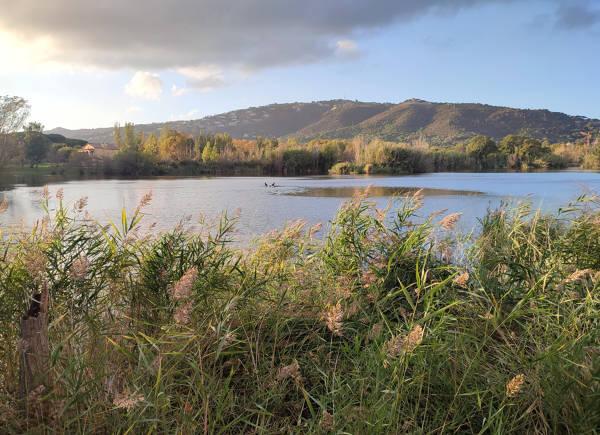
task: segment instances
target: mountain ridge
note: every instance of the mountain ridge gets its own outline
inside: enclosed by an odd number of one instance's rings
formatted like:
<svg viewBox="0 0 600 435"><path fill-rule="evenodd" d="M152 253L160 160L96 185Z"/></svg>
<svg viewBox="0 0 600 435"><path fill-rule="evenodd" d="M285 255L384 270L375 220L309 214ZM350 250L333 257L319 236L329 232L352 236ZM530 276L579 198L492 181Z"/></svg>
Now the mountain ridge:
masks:
<svg viewBox="0 0 600 435"><path fill-rule="evenodd" d="M581 131L589 127L600 129L600 120L541 109L522 109L476 103L443 103L412 99L397 103L366 102L339 99L309 102L279 103L237 110L193 120L138 124L135 128L147 134L158 134L166 123L173 129L196 135L201 131L213 133L227 133L238 139L253 139L258 136L286 138L295 137L302 141L320 138L349 139L358 135L394 141L426 140L432 144L451 145L467 140L477 134L483 134L499 140L507 134L521 134L554 142L573 141L581 138ZM113 127L71 130L60 127L47 131L93 142L112 142Z"/></svg>

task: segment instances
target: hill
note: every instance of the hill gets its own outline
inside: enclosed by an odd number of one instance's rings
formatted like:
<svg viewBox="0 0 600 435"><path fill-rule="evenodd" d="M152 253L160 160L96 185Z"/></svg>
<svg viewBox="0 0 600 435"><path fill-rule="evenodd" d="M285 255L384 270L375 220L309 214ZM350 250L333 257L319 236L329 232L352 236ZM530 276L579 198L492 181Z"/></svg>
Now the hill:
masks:
<svg viewBox="0 0 600 435"><path fill-rule="evenodd" d="M358 135L396 141L409 141L421 138L427 139L430 143L451 145L468 139L480 133L498 139L508 134L521 134L552 142L571 141L582 138L580 131L589 125L600 129L600 120L545 110L520 109L471 103L434 103L416 99L411 99L398 104L336 100L301 103L276 104L239 110L194 120L169 122L170 128L197 135L200 131L216 133L228 133L238 139L252 139L257 136L270 137L295 137L301 140L308 140L316 138L351 138ZM82 139L91 142L112 142L112 127L106 128L75 130L57 128L49 132ZM166 123L136 124L136 129L142 130L145 134L158 133Z"/></svg>

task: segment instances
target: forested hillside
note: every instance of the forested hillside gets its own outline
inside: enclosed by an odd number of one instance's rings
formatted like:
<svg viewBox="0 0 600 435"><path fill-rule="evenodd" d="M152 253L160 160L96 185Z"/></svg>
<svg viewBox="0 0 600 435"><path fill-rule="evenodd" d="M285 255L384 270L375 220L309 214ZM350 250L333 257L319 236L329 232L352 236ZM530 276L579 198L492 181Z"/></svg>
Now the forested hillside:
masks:
<svg viewBox="0 0 600 435"><path fill-rule="evenodd" d="M168 122L170 128L192 135L198 135L201 131L207 133L227 133L238 139L253 139L257 137L293 137L306 141L317 138L338 139L348 139L359 135L391 141L416 141L423 140L436 145L454 145L478 135L486 135L498 140L509 134L519 134L553 143L571 141L582 138L582 132L600 127L600 120L543 110L520 109L479 104L463 103L435 103L414 99L397 104L385 103L371 103L343 100L335 100L306 103L275 104L239 110L195 120ZM113 127L95 129L73 130L58 128L49 132L79 138L91 142L112 142ZM146 135L159 132L167 122L135 125Z"/></svg>

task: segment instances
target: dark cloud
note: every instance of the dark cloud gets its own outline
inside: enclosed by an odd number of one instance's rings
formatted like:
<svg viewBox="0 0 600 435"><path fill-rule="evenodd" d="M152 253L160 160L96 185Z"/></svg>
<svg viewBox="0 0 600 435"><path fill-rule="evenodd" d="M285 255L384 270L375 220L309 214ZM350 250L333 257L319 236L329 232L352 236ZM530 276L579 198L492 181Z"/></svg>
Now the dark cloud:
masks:
<svg viewBox="0 0 600 435"><path fill-rule="evenodd" d="M586 29L600 23L600 9L597 5L594 9L588 1L581 2L573 1L568 4L559 7L557 13L557 18L556 22L559 27L566 29Z"/></svg>
<svg viewBox="0 0 600 435"><path fill-rule="evenodd" d="M460 9L484 3L502 3L510 0L240 0L56 0L51 1L29 0L0 0L0 29L17 36L24 41L32 41L42 37L51 37L57 49L51 60L111 68L159 69L209 65L225 68L259 69L265 67L310 62L339 55L339 40L351 40L355 32L375 30L397 22L410 20L430 12L454 13Z"/></svg>

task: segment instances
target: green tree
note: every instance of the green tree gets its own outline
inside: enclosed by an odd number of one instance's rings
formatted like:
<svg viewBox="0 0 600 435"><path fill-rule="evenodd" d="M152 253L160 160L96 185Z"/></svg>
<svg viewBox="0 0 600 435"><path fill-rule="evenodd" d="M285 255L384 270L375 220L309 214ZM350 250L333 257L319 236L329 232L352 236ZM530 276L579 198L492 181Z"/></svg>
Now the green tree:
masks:
<svg viewBox="0 0 600 435"><path fill-rule="evenodd" d="M513 154L518 151L521 146L526 138L522 136L512 134L508 134L510 135L505 136L500 143L499 148L502 153L508 155Z"/></svg>
<svg viewBox="0 0 600 435"><path fill-rule="evenodd" d="M519 150L523 160L529 163L542 156L544 152L541 141L531 138L526 138L523 142Z"/></svg>
<svg viewBox="0 0 600 435"><path fill-rule="evenodd" d="M203 152L202 150L201 158L204 163L210 163L211 145L209 141L204 147Z"/></svg>
<svg viewBox="0 0 600 435"><path fill-rule="evenodd" d="M163 154L163 150L165 150L169 147L166 143L169 138L173 133L168 124L165 124L163 128L162 128L158 138L158 146L159 152L164 159L165 157Z"/></svg>
<svg viewBox="0 0 600 435"><path fill-rule="evenodd" d="M217 162L219 159L219 151L216 146L213 146L211 150L210 156L210 160L213 162Z"/></svg>
<svg viewBox="0 0 600 435"><path fill-rule="evenodd" d="M25 150L25 158L30 162L30 166L33 167L37 166L46 156L50 148L51 141L42 133L43 129L42 123L32 122L25 127L25 136L24 140Z"/></svg>
<svg viewBox="0 0 600 435"><path fill-rule="evenodd" d="M143 152L150 155L158 155L159 152L158 141L155 134L151 133L146 140L143 145Z"/></svg>
<svg viewBox="0 0 600 435"><path fill-rule="evenodd" d="M466 149L467 153L474 157L478 164L482 168L486 168L486 157L491 154L497 152L497 148L496 144L489 136L478 135L471 138L467 144Z"/></svg>
<svg viewBox="0 0 600 435"><path fill-rule="evenodd" d="M125 151L138 151L138 140L135 134L134 125L133 123L125 123L124 128L124 140L121 149Z"/></svg>
<svg viewBox="0 0 600 435"><path fill-rule="evenodd" d="M190 160L193 156L193 141L187 134L177 131L175 131L167 138L160 142L159 146L161 155L165 160L177 161Z"/></svg>
<svg viewBox="0 0 600 435"><path fill-rule="evenodd" d="M26 100L20 97L14 96L0 96L0 166L3 166L17 157L20 152L19 142L14 135L21 127L28 116L30 112L30 107Z"/></svg>
<svg viewBox="0 0 600 435"><path fill-rule="evenodd" d="M115 145L121 149L123 148L124 144L121 134L121 128L119 123L118 122L114 124L113 133L113 137L114 145Z"/></svg>
<svg viewBox="0 0 600 435"><path fill-rule="evenodd" d="M209 163L218 161L219 157L219 153L217 148L216 145L212 145L212 147L210 142L208 142L204 148L203 152L202 153L202 161L205 163Z"/></svg>

